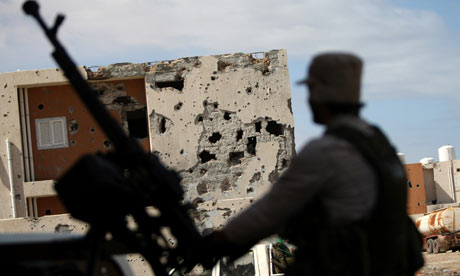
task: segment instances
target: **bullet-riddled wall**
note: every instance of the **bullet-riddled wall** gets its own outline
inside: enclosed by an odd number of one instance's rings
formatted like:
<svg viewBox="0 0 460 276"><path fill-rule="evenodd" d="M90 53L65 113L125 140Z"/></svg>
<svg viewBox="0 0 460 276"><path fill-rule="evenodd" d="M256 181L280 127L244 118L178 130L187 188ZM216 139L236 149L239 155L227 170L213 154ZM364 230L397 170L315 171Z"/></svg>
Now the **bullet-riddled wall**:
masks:
<svg viewBox="0 0 460 276"><path fill-rule="evenodd" d="M101 87L114 87L114 93L119 91L116 82L140 81L145 98L148 133L151 151L157 154L166 165L180 172L185 193L185 200L192 202L196 208L193 214L202 228L218 227L226 219L264 193L289 164L294 152L294 130L290 99L289 77L286 50L275 50L264 53L252 54L234 54L214 56L184 58L166 62L131 64L118 64L83 70L84 77L99 91ZM10 140L13 154L12 161L16 202L20 217L25 215L25 196L44 197L53 195L51 179L37 182L25 175L24 166L34 166L42 157L36 149L26 156L22 148L29 138L33 145L35 137L25 137L21 132L21 123L30 120L32 136L34 124L28 116L33 116L32 112L41 112L50 106L40 102L51 95L55 85L68 85L59 70L52 69L1 74L2 116L0 120L3 129L2 138ZM4 141L0 147L2 162L0 168L1 184L0 189L0 218L11 217L11 202L9 191L6 147ZM72 134L81 135L84 122L78 120L78 131L70 117L66 125L69 137L68 147L82 146L83 140L74 140ZM20 90L28 89L29 96L42 96L28 103L30 111L19 112L27 103L21 103ZM66 104L64 112L72 115L76 107ZM34 162L26 162L29 156ZM50 175L43 178L55 178ZM91 127L87 132L91 135ZM48 192L40 194L42 190Z"/></svg>
<svg viewBox="0 0 460 276"><path fill-rule="evenodd" d="M193 203L197 210L194 214L202 228L218 227L226 219L263 193L288 165L294 153L294 129L290 98L289 80L286 50L275 50L260 55L240 54L187 58L154 64L121 65L102 67L95 72L88 72L89 79L123 78L134 72L145 72L147 104L147 111L149 118L151 151L158 155L168 167L178 170L183 178L182 185L186 192L185 199ZM212 211L206 210L210 204L214 207Z"/></svg>

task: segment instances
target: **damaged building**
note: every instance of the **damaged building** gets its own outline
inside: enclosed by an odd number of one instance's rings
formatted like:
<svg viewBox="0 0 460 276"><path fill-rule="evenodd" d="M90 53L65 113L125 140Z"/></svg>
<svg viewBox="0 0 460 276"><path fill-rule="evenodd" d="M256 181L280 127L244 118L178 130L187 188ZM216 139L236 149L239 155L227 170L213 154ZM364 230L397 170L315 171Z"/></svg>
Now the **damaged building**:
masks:
<svg viewBox="0 0 460 276"><path fill-rule="evenodd" d="M186 201L191 202L195 208L192 214L201 230L219 227L229 218L263 194L286 168L294 154L294 127L291 106L286 50L273 50L265 53L239 54L184 58L170 61L133 64L127 63L79 69L110 113L123 127L130 136L136 138L146 150L157 154L166 166L180 173ZM0 122L2 143L0 147L0 215L2 231L45 231L40 229L54 229L57 224L68 225L67 231L83 232L86 228L77 223L62 221L68 216L53 188L54 182L84 154L111 151L112 144L88 112L59 69L47 70L25 71L0 74L0 95L2 103ZM10 223L9 218L40 218L45 216L48 224L56 217L56 225L29 229L31 219L25 219L23 230L20 222Z"/></svg>

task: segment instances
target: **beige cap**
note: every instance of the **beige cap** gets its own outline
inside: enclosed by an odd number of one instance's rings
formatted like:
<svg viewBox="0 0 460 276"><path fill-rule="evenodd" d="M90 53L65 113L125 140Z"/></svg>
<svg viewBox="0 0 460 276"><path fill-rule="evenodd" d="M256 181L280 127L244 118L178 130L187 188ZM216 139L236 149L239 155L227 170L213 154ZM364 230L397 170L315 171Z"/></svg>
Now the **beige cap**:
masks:
<svg viewBox="0 0 460 276"><path fill-rule="evenodd" d="M360 58L352 54L344 53L326 53L315 56L310 66L307 78L298 82L301 84L308 84L310 87L310 99L314 102L352 103L360 103L360 84L362 68L362 62Z"/></svg>

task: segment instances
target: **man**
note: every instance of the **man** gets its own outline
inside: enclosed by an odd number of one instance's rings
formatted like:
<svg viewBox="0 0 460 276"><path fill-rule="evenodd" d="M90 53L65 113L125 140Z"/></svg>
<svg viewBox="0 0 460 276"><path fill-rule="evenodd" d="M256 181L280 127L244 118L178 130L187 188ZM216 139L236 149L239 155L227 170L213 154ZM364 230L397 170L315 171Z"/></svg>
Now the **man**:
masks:
<svg viewBox="0 0 460 276"><path fill-rule="evenodd" d="M362 62L357 56L344 53L329 53L316 56L313 60L306 79L300 82L307 85L309 89L308 103L312 112L314 122L326 126L325 135L308 143L292 161L290 166L266 195L241 214L233 219L221 230L214 232L209 238L221 255L237 255L262 239L274 234L278 234L288 238L296 247L296 264L288 271L288 275L377 275L406 275L404 264L399 262L400 256L388 259L388 268L375 265L372 246L375 239L370 231L382 227L371 218L383 207L382 201L387 199L382 197L392 193L390 213L381 215L384 222L397 225L388 234L396 233L395 243L405 243L404 237L400 237L399 232L405 232L405 219L406 189L404 180L390 189L381 189L382 174L374 163L361 148L360 144L371 144L378 140L371 138L375 136L386 141L377 128L370 125L359 117L359 111L362 106L360 99L360 85ZM396 178L404 179L404 173L401 165L398 160L388 174L396 173ZM390 144L380 146L386 151L390 151L392 160L397 157ZM347 138L348 132L353 137L365 137L360 140ZM394 245L382 244L383 248Z"/></svg>

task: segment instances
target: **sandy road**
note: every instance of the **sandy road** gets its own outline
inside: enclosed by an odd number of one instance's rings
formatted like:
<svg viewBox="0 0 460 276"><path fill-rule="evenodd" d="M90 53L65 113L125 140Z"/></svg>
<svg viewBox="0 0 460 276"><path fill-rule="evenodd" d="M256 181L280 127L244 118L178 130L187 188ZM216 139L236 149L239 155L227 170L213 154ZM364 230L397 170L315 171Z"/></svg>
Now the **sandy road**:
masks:
<svg viewBox="0 0 460 276"><path fill-rule="evenodd" d="M424 252L423 256L425 260L425 266L416 274L418 275L447 276L456 275L460 276L460 251L455 252L449 251L445 253L435 254L428 254Z"/></svg>

